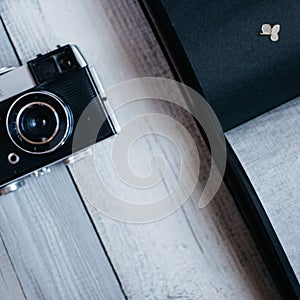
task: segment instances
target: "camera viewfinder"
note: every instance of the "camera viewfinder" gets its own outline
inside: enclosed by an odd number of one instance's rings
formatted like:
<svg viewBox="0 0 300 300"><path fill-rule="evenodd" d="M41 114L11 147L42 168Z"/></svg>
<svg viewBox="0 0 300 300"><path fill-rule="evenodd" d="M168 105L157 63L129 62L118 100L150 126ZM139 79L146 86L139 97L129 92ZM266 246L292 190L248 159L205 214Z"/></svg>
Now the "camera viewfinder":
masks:
<svg viewBox="0 0 300 300"><path fill-rule="evenodd" d="M36 71L37 77L38 75L39 82L44 82L53 79L57 76L58 72L58 69L55 61L53 57L49 57L49 58L42 60L39 61L34 64L34 67Z"/></svg>

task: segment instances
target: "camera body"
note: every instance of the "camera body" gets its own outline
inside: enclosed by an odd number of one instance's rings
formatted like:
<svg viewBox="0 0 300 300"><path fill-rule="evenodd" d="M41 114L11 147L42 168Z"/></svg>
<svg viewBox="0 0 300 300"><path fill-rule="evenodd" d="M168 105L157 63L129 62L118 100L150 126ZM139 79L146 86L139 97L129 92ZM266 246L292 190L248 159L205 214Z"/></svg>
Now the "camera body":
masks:
<svg viewBox="0 0 300 300"><path fill-rule="evenodd" d="M38 170L67 158L95 143L112 136L118 132L118 124L106 98L100 82L94 69L90 68L78 48L74 45L68 45L63 47L58 46L57 49L44 55L40 55L26 64L0 76L0 141L1 145L0 154L0 188L5 191L5 187ZM84 118L88 129L101 124L96 139L83 138L81 143L77 144L75 150L73 144L74 132L82 114L89 105L88 115Z"/></svg>

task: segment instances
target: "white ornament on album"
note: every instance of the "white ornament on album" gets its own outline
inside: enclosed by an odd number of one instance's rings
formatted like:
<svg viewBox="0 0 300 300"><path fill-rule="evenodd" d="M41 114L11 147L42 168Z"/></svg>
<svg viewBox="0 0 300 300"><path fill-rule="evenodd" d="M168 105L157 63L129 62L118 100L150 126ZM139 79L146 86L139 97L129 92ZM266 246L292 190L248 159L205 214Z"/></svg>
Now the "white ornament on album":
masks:
<svg viewBox="0 0 300 300"><path fill-rule="evenodd" d="M263 35L270 36L271 41L275 42L279 40L279 36L280 26L279 24L274 25L273 27L269 24L263 24L261 28L262 33L261 31L260 35Z"/></svg>

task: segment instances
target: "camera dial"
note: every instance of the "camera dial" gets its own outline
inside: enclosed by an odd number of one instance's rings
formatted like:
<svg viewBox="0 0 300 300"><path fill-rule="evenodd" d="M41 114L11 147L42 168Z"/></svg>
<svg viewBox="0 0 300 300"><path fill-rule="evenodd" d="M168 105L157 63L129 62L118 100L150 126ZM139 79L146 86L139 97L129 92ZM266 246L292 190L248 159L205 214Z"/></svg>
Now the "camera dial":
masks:
<svg viewBox="0 0 300 300"><path fill-rule="evenodd" d="M6 126L10 137L14 144L24 151L33 154L42 154L52 152L62 146L70 135L73 126L72 115L68 106L57 96L52 93L44 91L37 92L31 92L21 96L13 103L8 112Z"/></svg>

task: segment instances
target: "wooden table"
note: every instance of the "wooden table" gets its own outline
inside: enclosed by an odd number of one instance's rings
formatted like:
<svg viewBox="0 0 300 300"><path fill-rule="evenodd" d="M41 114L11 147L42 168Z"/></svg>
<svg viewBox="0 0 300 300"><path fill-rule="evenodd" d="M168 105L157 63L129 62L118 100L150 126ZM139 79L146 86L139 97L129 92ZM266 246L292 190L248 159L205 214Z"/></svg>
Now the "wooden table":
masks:
<svg viewBox="0 0 300 300"><path fill-rule="evenodd" d="M25 187L14 193L1 198L0 239L0 299L208 299L279 299L278 294L232 199L223 185L214 200L202 210L198 210L197 203L202 190L197 190L189 200L173 214L161 220L145 224L133 224L116 221L102 214L90 204L89 194L80 178L74 176L73 169L60 164L52 168L52 173L39 178L27 178ZM59 44L75 43L80 47L90 64L94 65L106 88L123 81L138 77L151 76L172 78L172 74L136 1L83 0L25 0L21 1L3 0L0 5L2 22L0 30L1 66L17 66L35 57L36 53L43 53ZM165 157L169 171L156 192L166 194L176 180L180 162L175 148L165 140L153 135L146 135L132 149L136 171L146 175L149 171L148 158L157 153ZM199 150L202 172L199 180L205 182L209 169L208 151L191 117L181 115L178 110L154 101L143 101L137 105L125 107L117 113L122 127L137 114L148 111L162 113L177 119L192 131ZM95 151L98 168L112 190L118 192L131 201L151 201L153 194L142 194L123 184L115 174L110 155L113 140L107 140L97 145ZM194 165L187 146L184 154L190 161L191 171ZM187 142L182 136L183 145Z"/></svg>

